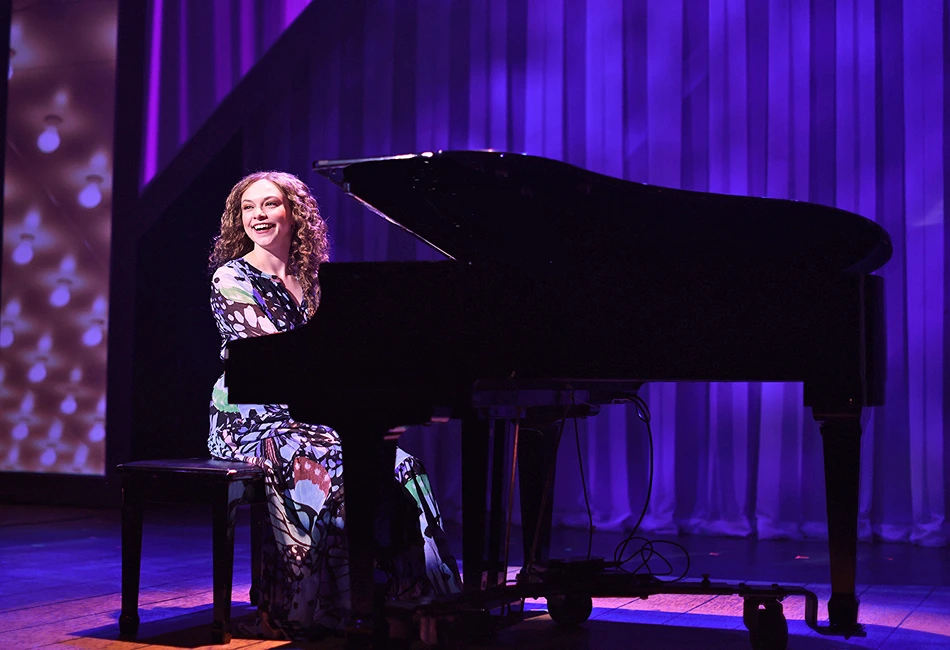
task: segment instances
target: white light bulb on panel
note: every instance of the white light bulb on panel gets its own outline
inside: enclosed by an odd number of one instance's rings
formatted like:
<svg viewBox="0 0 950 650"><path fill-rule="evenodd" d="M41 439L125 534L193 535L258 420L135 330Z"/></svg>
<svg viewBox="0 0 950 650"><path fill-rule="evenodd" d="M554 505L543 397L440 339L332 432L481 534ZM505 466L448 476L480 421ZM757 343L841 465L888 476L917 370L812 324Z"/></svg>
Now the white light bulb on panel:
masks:
<svg viewBox="0 0 950 650"><path fill-rule="evenodd" d="M97 419L88 432L88 440L95 443L100 442L105 439L105 426L101 419Z"/></svg>
<svg viewBox="0 0 950 650"><path fill-rule="evenodd" d="M101 344L104 338L103 323L100 319L94 319L92 323L82 336L82 343L88 347L93 347Z"/></svg>
<svg viewBox="0 0 950 650"><path fill-rule="evenodd" d="M61 138L55 125L48 125L39 136L37 140L37 147L44 153L51 153L57 150L61 143Z"/></svg>
<svg viewBox="0 0 950 650"><path fill-rule="evenodd" d="M71 415L75 413L77 409L77 402L75 397L70 391L60 403L60 412L66 415Z"/></svg>
<svg viewBox="0 0 950 650"><path fill-rule="evenodd" d="M59 268L59 272L61 276L69 276L76 272L76 260L75 256L71 254L67 254L61 260Z"/></svg>
<svg viewBox="0 0 950 650"><path fill-rule="evenodd" d="M0 348L8 348L12 346L15 340L13 323L10 321L2 321L0 324Z"/></svg>
<svg viewBox="0 0 950 650"><path fill-rule="evenodd" d="M9 450L7 454L6 461L7 466L11 467L17 465L19 458L19 445L11 445Z"/></svg>
<svg viewBox="0 0 950 650"><path fill-rule="evenodd" d="M109 156L105 150L99 150L90 157L89 164L89 171L92 173L106 173L109 169Z"/></svg>
<svg viewBox="0 0 950 650"><path fill-rule="evenodd" d="M58 279L56 288L51 292L49 300L50 305L57 307L62 307L69 303L71 296L70 287L72 283L69 279L65 278Z"/></svg>
<svg viewBox="0 0 950 650"><path fill-rule="evenodd" d="M44 381L47 376L46 357L39 357L28 371L27 377L30 382L37 383Z"/></svg>
<svg viewBox="0 0 950 650"><path fill-rule="evenodd" d="M87 445L83 443L79 443L76 448L73 458L73 463L74 467L82 467L87 463L89 449Z"/></svg>
<svg viewBox="0 0 950 650"><path fill-rule="evenodd" d="M35 400L35 396L32 391L27 391L21 401L20 406L20 410L21 414L25 414L32 413L34 408Z"/></svg>
<svg viewBox="0 0 950 650"><path fill-rule="evenodd" d="M29 434L28 422L26 418L20 418L11 430L11 437L15 440L23 440L27 438Z"/></svg>
<svg viewBox="0 0 950 650"><path fill-rule="evenodd" d="M101 202L103 197L100 185L103 180L101 176L92 174L86 177L87 183L78 196L78 201L81 206L91 209L97 207Z"/></svg>
<svg viewBox="0 0 950 650"><path fill-rule="evenodd" d="M89 326L83 335L82 340L85 345L89 347L93 347L98 345L103 342L105 331L105 321L108 304L106 299L102 296L98 296L95 300L92 307L92 318Z"/></svg>
<svg viewBox="0 0 950 650"><path fill-rule="evenodd" d="M24 230L31 234L35 234L40 224L41 218L39 211L35 208L33 208L24 216L23 226Z"/></svg>
<svg viewBox="0 0 950 650"><path fill-rule="evenodd" d="M40 338L37 344L37 349L38 355L33 365L28 372L27 378L31 383L38 383L44 381L47 376L47 369L46 365L49 359L47 355L52 346L52 337L48 332Z"/></svg>
<svg viewBox="0 0 950 650"><path fill-rule="evenodd" d="M96 409L96 413L100 418L104 419L105 415L106 407L106 397L104 393L100 398L97 403Z"/></svg>
<svg viewBox="0 0 950 650"><path fill-rule="evenodd" d="M13 60L16 54L16 50L13 48L9 48L9 53L8 76L8 80L12 79L14 71Z"/></svg>
<svg viewBox="0 0 950 650"><path fill-rule="evenodd" d="M26 233L21 233L19 242L13 251L12 256L13 262L18 265L25 265L32 261L34 255L33 242L35 238L32 234Z"/></svg>
<svg viewBox="0 0 950 650"><path fill-rule="evenodd" d="M41 455L39 460L40 464L46 467L52 466L56 461L57 456L54 448L48 446Z"/></svg>
<svg viewBox="0 0 950 650"><path fill-rule="evenodd" d="M62 118L56 115L47 115L44 121L46 126L37 139L37 146L41 152L49 154L57 150L61 143L61 137L58 128L62 123Z"/></svg>
<svg viewBox="0 0 950 650"><path fill-rule="evenodd" d="M51 442L55 442L60 440L62 436L63 426L62 421L55 417L52 422L48 431L47 437Z"/></svg>

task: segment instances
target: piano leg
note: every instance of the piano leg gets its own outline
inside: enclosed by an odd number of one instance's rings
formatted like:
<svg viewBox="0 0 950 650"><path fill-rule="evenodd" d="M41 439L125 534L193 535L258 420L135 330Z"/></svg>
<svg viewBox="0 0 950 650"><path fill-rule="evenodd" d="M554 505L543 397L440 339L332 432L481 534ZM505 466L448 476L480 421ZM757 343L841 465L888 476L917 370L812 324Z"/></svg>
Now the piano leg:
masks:
<svg viewBox="0 0 950 650"><path fill-rule="evenodd" d="M462 420L461 427L462 459L462 543L463 591L469 593L481 590L483 577L486 551L486 502L487 482L486 469L489 463L489 421L479 419L473 415Z"/></svg>
<svg viewBox="0 0 950 650"><path fill-rule="evenodd" d="M491 424L491 446L490 485L487 550L483 567L485 573L484 584L490 586L505 584L507 578L506 551L503 545L506 537L506 527L508 514L508 471L511 465L507 463L509 441L507 420L493 420Z"/></svg>
<svg viewBox="0 0 950 650"><path fill-rule="evenodd" d="M520 432L518 458L519 486L521 507L524 568L527 568L529 561L543 562L549 559L553 505L554 465L557 448L557 438L560 432L561 422L556 422L536 429L523 427Z"/></svg>
<svg viewBox="0 0 950 650"><path fill-rule="evenodd" d="M859 633L862 628L857 622L859 602L855 593L860 454L861 428L859 407L845 411L831 412L816 407L812 410L820 428L823 441L832 595L828 605L829 624L846 636L849 628Z"/></svg>
<svg viewBox="0 0 950 650"><path fill-rule="evenodd" d="M369 647L373 642L382 643L388 634L382 612L382 603L378 602L375 575L375 560L379 547L388 547L387 509L393 505L391 499L396 442L383 439L385 428L380 432L362 423L354 425L362 429L354 430L353 426L344 429L342 424L338 425L341 431L347 431L348 435L341 436L342 443L345 514L350 592L350 617L346 624L348 647Z"/></svg>

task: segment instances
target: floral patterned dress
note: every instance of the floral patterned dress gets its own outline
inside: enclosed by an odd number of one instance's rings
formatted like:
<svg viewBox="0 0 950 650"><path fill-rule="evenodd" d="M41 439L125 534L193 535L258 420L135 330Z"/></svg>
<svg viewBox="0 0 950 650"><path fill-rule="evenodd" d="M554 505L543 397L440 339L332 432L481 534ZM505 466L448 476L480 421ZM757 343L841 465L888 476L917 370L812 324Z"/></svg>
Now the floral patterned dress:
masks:
<svg viewBox="0 0 950 650"><path fill-rule="evenodd" d="M265 546L260 609L266 634L281 637L309 636L325 628L340 628L349 601L344 526L343 464L339 434L329 427L293 421L285 405L229 404L223 374L214 385L210 409L209 451L215 458L253 463L264 468L270 524L264 536ZM402 487L407 504L407 543L388 564L390 597L410 597L454 593L461 589L456 563L447 550L438 507L420 461L397 448L394 476ZM239 258L218 268L212 278L211 306L222 340L222 358L228 341L290 330L306 322L305 312L276 277L264 273Z"/></svg>

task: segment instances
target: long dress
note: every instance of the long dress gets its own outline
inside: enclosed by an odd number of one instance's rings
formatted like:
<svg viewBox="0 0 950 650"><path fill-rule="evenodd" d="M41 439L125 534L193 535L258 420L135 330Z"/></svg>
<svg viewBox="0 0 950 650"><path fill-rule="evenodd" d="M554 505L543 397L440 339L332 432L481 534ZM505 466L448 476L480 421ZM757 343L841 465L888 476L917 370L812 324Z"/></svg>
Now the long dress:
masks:
<svg viewBox="0 0 950 650"><path fill-rule="evenodd" d="M344 527L343 463L339 434L329 427L293 421L285 405L229 404L223 374L213 388L210 410L209 452L216 458L254 463L264 469L270 526L266 527L260 610L266 633L281 637L306 637L326 628L340 629L349 598ZM408 531L403 547L381 567L387 574L388 595L398 598L457 593L461 588L457 565L447 549L439 510L421 462L397 447L394 475L408 507L403 529ZM306 322L304 306L299 306L277 277L262 272L242 259L233 260L218 268L212 278L211 306L222 340L222 359L228 341L290 330Z"/></svg>

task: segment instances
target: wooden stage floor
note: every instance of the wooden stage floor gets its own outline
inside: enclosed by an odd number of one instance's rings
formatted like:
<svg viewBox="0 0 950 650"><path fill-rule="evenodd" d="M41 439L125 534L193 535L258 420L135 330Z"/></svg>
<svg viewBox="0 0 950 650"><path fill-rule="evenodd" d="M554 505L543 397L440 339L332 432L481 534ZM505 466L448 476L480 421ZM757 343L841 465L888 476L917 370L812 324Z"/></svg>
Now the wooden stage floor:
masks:
<svg viewBox="0 0 950 650"><path fill-rule="evenodd" d="M110 649L207 647L212 611L210 514L201 510L157 509L146 512L140 602L141 629L136 643L118 639L117 619L120 607L120 531L118 511L2 505L0 517L0 648ZM789 649L878 648L886 650L950 648L950 553L946 550L894 544L859 545L860 620L866 625L867 637L846 639L817 635L803 623L803 598L788 598L784 604L790 632ZM492 643L472 648L562 649L663 648L749 649L750 645L742 620L742 600L733 596L666 596L645 600L595 599L592 618L577 631L560 630L544 612L544 601L528 601L527 607L538 611L526 622L502 631ZM687 548L691 558L690 579L709 573L713 581L807 586L821 598L819 619L826 619L826 600L829 594L826 545L822 542L761 542L721 538L683 537L676 540ZM241 512L236 543L233 619L247 620L254 614L248 602L249 566L247 513ZM586 553L586 531L556 531L551 554L559 558ZM343 648L343 640L332 638L321 643L296 643L235 638L228 648ZM594 542L594 554L611 557L620 536L597 533ZM457 539L458 528L449 528L449 534ZM521 562L513 552L510 564Z"/></svg>

